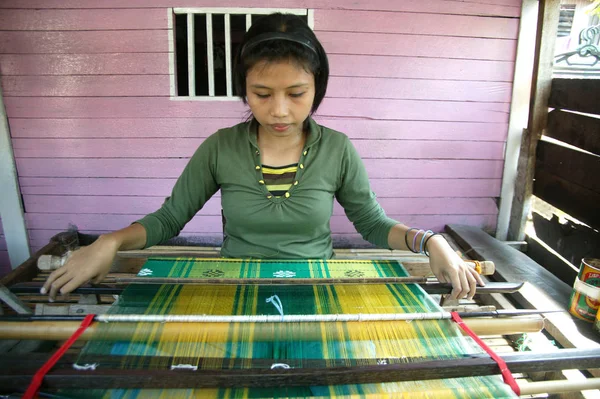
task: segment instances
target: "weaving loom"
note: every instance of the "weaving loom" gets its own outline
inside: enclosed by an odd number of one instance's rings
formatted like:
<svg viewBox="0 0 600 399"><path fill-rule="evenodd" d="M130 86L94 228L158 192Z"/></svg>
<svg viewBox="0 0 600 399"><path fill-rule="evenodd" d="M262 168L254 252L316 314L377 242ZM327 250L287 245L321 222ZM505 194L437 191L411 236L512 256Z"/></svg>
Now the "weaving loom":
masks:
<svg viewBox="0 0 600 399"><path fill-rule="evenodd" d="M119 253L108 277L99 285L79 287L73 294L50 303L38 293L49 269L61 266L74 248L86 244L87 236L62 232L10 275L0 280L0 297L5 315L0 315L0 394L22 393L57 352L57 343L69 339L75 343L41 378L40 393L68 397L420 397L515 397L499 375L500 366L445 318L454 307L444 303L444 313L430 294L449 294L449 288L430 279L427 259L407 253L367 250L336 250L336 261L242 261L218 258L218 249L195 247L163 247ZM504 352L513 345L501 335L540 332L544 321L538 310L504 309L461 301L465 323L480 336L487 336L502 353L502 357L516 377L521 394L597 388L600 384L597 378L579 382L551 381L528 382L530 372L600 368L600 351L593 349L562 349L557 352ZM478 289L478 304L488 305L493 292L509 295L523 284L490 282ZM494 264L482 262L483 274L494 274ZM92 323L74 340L82 319Z"/></svg>
<svg viewBox="0 0 600 399"><path fill-rule="evenodd" d="M96 334L96 339L88 343L77 361L78 367L102 369L103 365L94 360L103 355L122 356L121 366L126 369L155 368L203 370L246 367L297 368L317 364L321 367L335 366L382 365L440 359L461 358L483 352L471 339L462 335L456 325L448 320L414 320L416 321L372 322L242 323L190 325L174 334L166 333L161 324L149 323L139 324L129 342L114 342L114 338L102 339L113 334L116 323L102 323ZM134 315L300 315L414 313L441 311L439 307L417 284L358 285L252 285L248 286L216 285L133 285L126 289L108 313ZM143 390L120 390L94 391L94 397L160 397L164 395L192 397L321 397L356 395L379 397L390 395L430 398L503 398L516 396L498 375L439 380L348 385L269 388L205 389L179 391ZM147 277L185 278L322 277L402 277L408 274L396 261L319 261L296 262L174 259L148 260L138 275ZM169 359L169 364L137 364L138 356L153 356L158 359ZM83 392L69 392L77 396ZM91 393L88 389L85 393L89 398Z"/></svg>

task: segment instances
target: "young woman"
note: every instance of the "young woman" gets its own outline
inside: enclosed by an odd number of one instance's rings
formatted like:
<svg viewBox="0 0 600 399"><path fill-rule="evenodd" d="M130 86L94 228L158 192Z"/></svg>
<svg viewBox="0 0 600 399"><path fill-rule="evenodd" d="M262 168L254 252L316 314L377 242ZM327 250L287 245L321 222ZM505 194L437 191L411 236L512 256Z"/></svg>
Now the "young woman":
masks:
<svg viewBox="0 0 600 399"><path fill-rule="evenodd" d="M220 188L221 192L225 236L221 254L226 257L248 258L301 259L329 258L333 255L330 222L335 198L343 207L347 216L365 239L379 247L428 252L431 269L441 282L452 282L453 288L452 297L474 296L476 284L484 284L477 272L464 263L441 236L412 229L387 217L372 193L365 168L353 145L345 135L317 124L311 117L325 96L329 72L327 57L323 48L310 28L297 16L273 13L257 21L246 34L237 54L234 72L236 92L250 108L253 117L250 121L217 132L205 140L192 157L174 187L172 193L159 210L121 230L101 236L93 244L75 251L65 266L52 273L41 290L53 299L58 293L65 294L89 281L99 282L105 277L118 250L139 249L160 243L178 234L185 225Z"/></svg>

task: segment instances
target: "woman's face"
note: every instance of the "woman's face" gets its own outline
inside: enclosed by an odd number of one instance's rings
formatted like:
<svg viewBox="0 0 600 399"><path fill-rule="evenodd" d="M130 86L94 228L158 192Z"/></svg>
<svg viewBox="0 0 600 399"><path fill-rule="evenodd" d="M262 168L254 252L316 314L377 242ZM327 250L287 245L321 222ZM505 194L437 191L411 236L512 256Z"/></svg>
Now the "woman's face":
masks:
<svg viewBox="0 0 600 399"><path fill-rule="evenodd" d="M246 77L246 84L247 102L254 116L266 133L279 137L291 136L302 133L303 123L309 115L315 98L314 76L297 63L288 61L278 61L276 62L260 62L250 69Z"/></svg>

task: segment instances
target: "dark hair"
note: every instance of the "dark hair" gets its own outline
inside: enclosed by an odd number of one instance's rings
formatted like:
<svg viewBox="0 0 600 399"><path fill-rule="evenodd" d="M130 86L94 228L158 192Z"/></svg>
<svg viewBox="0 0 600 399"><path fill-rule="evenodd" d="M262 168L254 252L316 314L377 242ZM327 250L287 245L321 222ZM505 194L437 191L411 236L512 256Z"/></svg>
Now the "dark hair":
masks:
<svg viewBox="0 0 600 399"><path fill-rule="evenodd" d="M260 61L271 62L285 60L291 60L297 62L309 72L313 73L315 84L315 97L311 110L311 114L315 112L324 98L326 92L329 74L329 66L327 56L322 46L309 26L298 16L290 14L274 13L260 18L255 22L244 36L243 40L236 53L233 75L235 92L246 104L246 76L249 70Z"/></svg>

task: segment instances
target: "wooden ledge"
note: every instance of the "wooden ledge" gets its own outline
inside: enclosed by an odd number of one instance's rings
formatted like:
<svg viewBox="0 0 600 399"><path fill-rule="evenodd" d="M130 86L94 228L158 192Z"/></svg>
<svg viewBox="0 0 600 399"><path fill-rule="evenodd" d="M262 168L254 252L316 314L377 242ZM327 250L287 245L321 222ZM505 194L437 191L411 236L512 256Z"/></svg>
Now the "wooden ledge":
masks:
<svg viewBox="0 0 600 399"><path fill-rule="evenodd" d="M579 320L568 313L569 302L572 288L523 253L498 240L476 227L455 224L446 226L446 231L463 249L466 256L478 260L486 260L493 261L496 267L496 273L490 278L497 281L526 282L524 286L518 293L510 294L510 298L524 309L564 310L564 313L548 314L546 329L561 346L569 348L593 348L600 347L600 334L593 331L592 324Z"/></svg>

